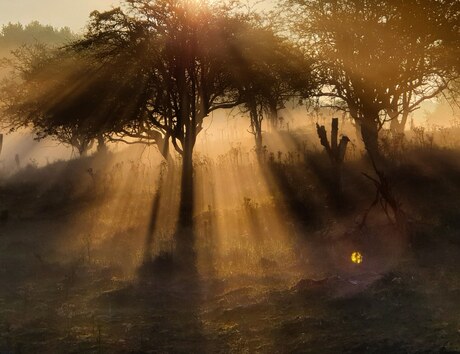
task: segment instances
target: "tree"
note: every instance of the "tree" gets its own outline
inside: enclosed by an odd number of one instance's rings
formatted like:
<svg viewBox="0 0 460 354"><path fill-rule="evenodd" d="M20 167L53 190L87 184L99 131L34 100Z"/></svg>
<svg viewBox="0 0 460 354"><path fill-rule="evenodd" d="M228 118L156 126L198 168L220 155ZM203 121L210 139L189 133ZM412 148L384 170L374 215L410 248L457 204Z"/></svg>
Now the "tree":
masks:
<svg viewBox="0 0 460 354"><path fill-rule="evenodd" d="M237 32L247 30L244 17L233 13L229 8L194 1L166 0L125 0L123 7L102 13L93 11L87 33L83 38L49 56L39 60L27 63L19 86L20 98L11 106L14 117L25 116L18 122L29 124L45 134L55 134L59 131L78 131L91 138L103 134L111 140L157 144L165 157L169 156L168 150L171 144L179 154L182 162L181 193L177 246L179 253L184 255L193 249L193 151L197 136L202 129L205 117L214 110L234 107L242 102L241 93L235 79L232 60L243 45L238 39L243 37Z"/></svg>
<svg viewBox="0 0 460 354"><path fill-rule="evenodd" d="M284 107L285 102L291 99L296 95L308 96L314 89L316 84L310 69L311 61L297 48L288 40L276 35L271 24L265 25L256 17L250 17L245 30L239 32L240 36L235 41L231 59L234 81L237 85L244 112L249 113L251 125L251 133L255 136L256 152L259 157L263 150L262 135L262 125L264 117L268 117L268 122L271 126L276 128L278 123L278 110Z"/></svg>
<svg viewBox="0 0 460 354"><path fill-rule="evenodd" d="M125 0L123 7L102 13L93 11L89 26L84 38L51 54L45 51L30 56L31 60L25 60L19 85L7 110L13 119L13 125L30 125L43 135L65 136L79 134L89 141L102 134L111 140L157 144L166 158L171 144L179 154L182 162L181 197L179 215L178 250L182 255L193 249L193 152L197 136L202 131L204 118L214 110L234 107L248 100L247 89L251 84L247 77L242 91L241 75L245 66L252 66L255 55L247 55L261 37L251 37L252 26L244 15L239 15L226 7L185 0ZM257 63L259 73L269 66L260 59ZM278 77L270 77L270 87L276 87ZM239 58L247 58L244 62L234 61ZM268 51L263 58L270 58ZM281 66L278 53L277 65ZM252 75L255 71L245 71ZM253 92L259 94L259 88Z"/></svg>
<svg viewBox="0 0 460 354"><path fill-rule="evenodd" d="M10 75L5 78L1 86L1 96L0 101L3 105L3 124L11 130L15 130L24 127L32 127L38 140L48 136L76 149L81 155L85 155L97 138L99 142L99 146L103 146L103 139L99 136L95 138L85 133L77 124L71 125L56 124L50 117L54 112L48 111L50 98L62 95L66 88L74 85L76 76L63 77L64 73L76 72L82 69L80 61L76 60L75 53L72 61L68 51L65 56L56 49L78 38L68 27L59 29L34 21L27 25L9 23L3 27L0 33L0 43L1 53L9 58L3 61L5 72L11 71ZM77 106L81 109L88 106L88 102L82 102ZM55 85L60 80L62 86ZM78 110L71 113L79 115ZM72 66L78 65L78 69Z"/></svg>
<svg viewBox="0 0 460 354"><path fill-rule="evenodd" d="M37 44L33 46L25 46L13 52L14 59L11 61L15 74L3 83L1 87L1 96L3 119L3 125L12 130L23 128L31 128L38 140L49 137L77 149L80 155L85 155L95 142L98 141L98 151L104 151L105 143L103 136L108 127L105 123L105 119L109 114L121 109L119 94L116 101L111 91L116 79L98 70L96 66L77 53L71 50L56 50L42 44ZM89 75L91 80L82 80Z"/></svg>
<svg viewBox="0 0 460 354"><path fill-rule="evenodd" d="M242 17L233 14L225 7L194 1L162 0L151 1L143 0L126 0L123 7L105 13L93 12L86 37L72 47L78 51L87 53L101 63L105 71L116 67L124 86L131 87L130 98L135 108L131 114L112 116L114 126L122 127L116 131L121 136L141 139L162 140L166 151L171 144L180 155L182 162L181 192L177 239L178 252L183 257L193 249L193 152L197 136L203 128L203 122L206 116L214 110L234 107L243 102L231 71L233 52L240 49L238 32L246 28Z"/></svg>
<svg viewBox="0 0 460 354"><path fill-rule="evenodd" d="M1 27L0 34L0 57L8 57L11 51L15 50L20 47L25 45L30 46L37 44L45 44L49 46L58 47L77 39L77 36L67 27L57 28L47 25L42 25L37 21L33 21L26 25L18 23L9 23Z"/></svg>
<svg viewBox="0 0 460 354"><path fill-rule="evenodd" d="M330 97L335 105L346 109L360 126L362 138L369 155L376 161L381 159L378 144L378 132L388 119L397 119L401 113L405 114L416 108L423 100L433 97L448 87L450 81L458 75L459 3L454 0L388 0L384 1L370 0L288 0L289 4L294 4L295 30L300 40L318 59L319 64L317 68L323 78L324 89L323 96Z"/></svg>

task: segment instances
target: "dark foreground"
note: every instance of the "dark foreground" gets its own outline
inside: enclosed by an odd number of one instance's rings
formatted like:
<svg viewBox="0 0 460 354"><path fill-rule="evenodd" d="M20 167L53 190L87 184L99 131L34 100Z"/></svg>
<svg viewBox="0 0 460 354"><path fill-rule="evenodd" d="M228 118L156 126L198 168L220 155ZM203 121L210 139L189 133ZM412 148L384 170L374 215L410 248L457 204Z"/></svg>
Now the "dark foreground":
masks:
<svg viewBox="0 0 460 354"><path fill-rule="evenodd" d="M167 270L140 274L136 269L141 257L135 245L138 231L134 228L123 229L108 240L98 242L76 235L78 217L95 200L85 199L83 192L77 201L72 196L52 193L28 180L4 183L1 192L4 208L9 214L3 216L0 234L0 353L285 353L460 353L460 197L460 165L450 152L428 152L435 155L436 168L415 173L413 168L400 168L394 171L400 193L411 216L411 237L408 245L394 252L382 246L388 243L384 238L361 240L360 246L365 257L361 265L347 264L349 248L336 245L345 243L324 232L325 224L305 232L310 249L306 258L283 264L271 259L259 259L263 272L240 272L222 277L209 272L205 274L176 274ZM371 219L367 231L394 232L381 218ZM346 218L354 219L352 210Z"/></svg>

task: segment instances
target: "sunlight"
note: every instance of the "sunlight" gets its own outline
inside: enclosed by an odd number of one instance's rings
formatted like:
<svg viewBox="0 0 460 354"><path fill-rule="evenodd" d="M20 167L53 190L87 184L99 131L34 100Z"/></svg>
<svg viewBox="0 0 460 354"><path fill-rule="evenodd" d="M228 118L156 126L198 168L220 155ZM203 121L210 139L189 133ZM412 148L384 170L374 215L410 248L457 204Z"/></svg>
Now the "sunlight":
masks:
<svg viewBox="0 0 460 354"><path fill-rule="evenodd" d="M361 264L363 261L363 257L361 253L357 251L356 251L351 254L351 261L356 264Z"/></svg>
<svg viewBox="0 0 460 354"><path fill-rule="evenodd" d="M71 0L44 0L35 22L17 23L32 16L35 6L6 9L8 22L0 28L0 343L0 353L295 353L408 352L460 352L459 283L460 109L451 106L460 98L459 42L457 0L408 1L239 0L100 0L100 5L82 4L71 6ZM82 28L82 10L87 23L84 32L75 33L69 28ZM61 6L75 14L75 22L62 15ZM72 27L54 28L47 23L68 25Z"/></svg>
<svg viewBox="0 0 460 354"><path fill-rule="evenodd" d="M220 156L217 160L203 159L203 163L198 165L197 172L197 215L198 224L201 230L201 240L196 247L200 248L204 245L212 246L212 261L216 271L221 276L235 275L239 273L246 274L252 274L283 269L295 259L292 247L292 239L279 211L272 201L274 190L269 185L254 156L247 161L244 157L245 153L243 149L234 149L225 154Z"/></svg>

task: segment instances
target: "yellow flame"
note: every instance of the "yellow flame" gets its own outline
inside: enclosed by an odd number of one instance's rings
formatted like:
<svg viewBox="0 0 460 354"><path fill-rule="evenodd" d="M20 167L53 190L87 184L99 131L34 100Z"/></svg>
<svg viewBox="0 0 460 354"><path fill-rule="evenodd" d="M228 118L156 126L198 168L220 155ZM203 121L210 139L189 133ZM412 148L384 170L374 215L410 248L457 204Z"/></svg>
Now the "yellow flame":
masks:
<svg viewBox="0 0 460 354"><path fill-rule="evenodd" d="M357 251L356 251L351 254L351 261L356 264L359 264L363 262L363 257L361 253Z"/></svg>

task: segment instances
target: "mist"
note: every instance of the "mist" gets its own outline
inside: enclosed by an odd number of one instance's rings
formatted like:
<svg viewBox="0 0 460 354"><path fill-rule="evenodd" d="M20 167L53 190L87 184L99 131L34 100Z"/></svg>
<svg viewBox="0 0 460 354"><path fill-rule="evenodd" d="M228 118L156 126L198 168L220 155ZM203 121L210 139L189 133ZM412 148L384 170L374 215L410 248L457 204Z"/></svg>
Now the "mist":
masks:
<svg viewBox="0 0 460 354"><path fill-rule="evenodd" d="M0 353L285 353L453 353L460 352L459 283L460 112L458 106L458 14L455 1L418 2L306 1L287 0L266 5L199 1L129 0L118 3L107 1L0 4L0 21L5 23L0 34L1 75L0 92L0 330Z"/></svg>

